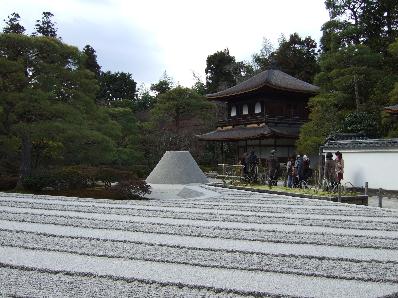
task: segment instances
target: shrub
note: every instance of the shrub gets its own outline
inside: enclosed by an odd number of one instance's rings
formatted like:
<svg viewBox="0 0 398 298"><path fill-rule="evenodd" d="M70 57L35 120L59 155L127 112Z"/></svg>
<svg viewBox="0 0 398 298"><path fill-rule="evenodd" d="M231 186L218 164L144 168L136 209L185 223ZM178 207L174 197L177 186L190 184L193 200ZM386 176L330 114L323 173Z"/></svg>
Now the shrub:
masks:
<svg viewBox="0 0 398 298"><path fill-rule="evenodd" d="M142 198L143 195L151 193L150 188L150 187L145 181L136 179L130 179L126 180L123 180L117 183L117 185L116 185L111 188L112 192L116 193L119 198L122 199L137 199Z"/></svg>
<svg viewBox="0 0 398 298"><path fill-rule="evenodd" d="M16 186L18 181L18 177L12 176L0 176L0 191L6 191L14 189Z"/></svg>
<svg viewBox="0 0 398 298"><path fill-rule="evenodd" d="M44 188L49 187L54 187L56 183L56 181L51 173L46 173L40 172L42 173L36 173L31 175L27 177L22 181L23 185L26 190L36 191L40 191Z"/></svg>
<svg viewBox="0 0 398 298"><path fill-rule="evenodd" d="M25 189L33 191L40 191L48 187L59 190L74 189L78 189L87 187L89 183L89 179L83 174L78 170L73 168L61 168L63 169L41 171L34 173L28 177L24 178L23 185Z"/></svg>

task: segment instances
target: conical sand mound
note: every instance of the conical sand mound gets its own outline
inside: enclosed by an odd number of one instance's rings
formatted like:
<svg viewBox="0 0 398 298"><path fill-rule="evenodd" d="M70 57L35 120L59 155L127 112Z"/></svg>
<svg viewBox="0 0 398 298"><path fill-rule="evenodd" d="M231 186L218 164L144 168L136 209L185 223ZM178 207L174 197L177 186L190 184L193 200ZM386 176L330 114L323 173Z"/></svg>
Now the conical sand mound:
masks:
<svg viewBox="0 0 398 298"><path fill-rule="evenodd" d="M202 183L208 183L208 180L191 155L188 151L166 151L166 152L153 170L147 178L145 182L152 184L179 184Z"/></svg>

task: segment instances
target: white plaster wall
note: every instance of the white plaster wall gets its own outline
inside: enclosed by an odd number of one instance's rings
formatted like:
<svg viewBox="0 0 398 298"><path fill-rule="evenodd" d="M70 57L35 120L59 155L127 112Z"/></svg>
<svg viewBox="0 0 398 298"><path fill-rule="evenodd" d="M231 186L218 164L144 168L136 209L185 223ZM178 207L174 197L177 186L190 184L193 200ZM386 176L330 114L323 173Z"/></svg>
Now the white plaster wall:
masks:
<svg viewBox="0 0 398 298"><path fill-rule="evenodd" d="M356 187L364 186L365 182L369 182L369 187L374 189L381 188L389 190L398 190L398 151L347 151L339 150L342 152L344 161L344 182L350 182Z"/></svg>

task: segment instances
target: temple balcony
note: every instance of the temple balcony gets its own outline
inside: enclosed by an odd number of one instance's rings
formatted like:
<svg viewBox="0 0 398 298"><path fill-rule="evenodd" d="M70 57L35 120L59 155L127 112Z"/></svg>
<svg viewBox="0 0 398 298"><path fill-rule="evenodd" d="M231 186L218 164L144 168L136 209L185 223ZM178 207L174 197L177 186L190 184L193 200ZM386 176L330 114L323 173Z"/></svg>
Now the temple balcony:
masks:
<svg viewBox="0 0 398 298"><path fill-rule="evenodd" d="M262 115L246 115L230 117L226 119L218 120L218 127L231 126L243 126L253 124L267 123L268 124L272 123L273 124L302 124L307 121L298 116L287 117L285 116L276 116L266 115L260 114Z"/></svg>

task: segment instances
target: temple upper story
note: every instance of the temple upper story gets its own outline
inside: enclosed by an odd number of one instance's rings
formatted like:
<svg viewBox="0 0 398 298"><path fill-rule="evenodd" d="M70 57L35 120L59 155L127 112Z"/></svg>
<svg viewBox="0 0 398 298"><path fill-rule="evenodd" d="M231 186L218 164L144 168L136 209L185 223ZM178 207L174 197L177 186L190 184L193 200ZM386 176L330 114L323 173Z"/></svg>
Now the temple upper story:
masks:
<svg viewBox="0 0 398 298"><path fill-rule="evenodd" d="M223 119L219 119L220 126L229 125L235 126L247 123L268 122L273 121L302 122L308 120L308 112L307 105L309 97L313 96L319 92L318 87L295 78L279 70L266 70L235 86L219 92L207 95L207 99L225 102L227 110Z"/></svg>

